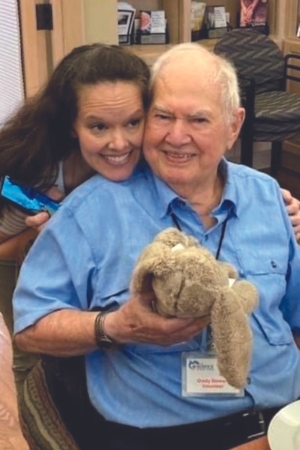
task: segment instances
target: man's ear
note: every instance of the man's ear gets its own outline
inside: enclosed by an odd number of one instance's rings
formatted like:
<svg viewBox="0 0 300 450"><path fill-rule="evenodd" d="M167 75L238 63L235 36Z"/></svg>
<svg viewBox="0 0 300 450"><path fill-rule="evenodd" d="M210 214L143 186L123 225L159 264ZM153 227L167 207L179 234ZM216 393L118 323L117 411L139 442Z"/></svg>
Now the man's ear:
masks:
<svg viewBox="0 0 300 450"><path fill-rule="evenodd" d="M237 139L240 133L240 131L244 122L245 118L245 109L240 107L234 113L229 125L229 132L227 149L230 150Z"/></svg>

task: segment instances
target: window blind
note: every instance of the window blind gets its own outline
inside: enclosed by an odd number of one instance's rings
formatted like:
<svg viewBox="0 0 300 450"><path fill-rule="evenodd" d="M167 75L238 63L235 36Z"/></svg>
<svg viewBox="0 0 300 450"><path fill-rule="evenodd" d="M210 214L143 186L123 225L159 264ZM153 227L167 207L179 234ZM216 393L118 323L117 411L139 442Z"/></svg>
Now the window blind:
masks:
<svg viewBox="0 0 300 450"><path fill-rule="evenodd" d="M18 0L0 0L0 127L5 121L16 109L22 102L24 98L24 85L22 69L21 39L20 34L20 29L18 5Z"/></svg>

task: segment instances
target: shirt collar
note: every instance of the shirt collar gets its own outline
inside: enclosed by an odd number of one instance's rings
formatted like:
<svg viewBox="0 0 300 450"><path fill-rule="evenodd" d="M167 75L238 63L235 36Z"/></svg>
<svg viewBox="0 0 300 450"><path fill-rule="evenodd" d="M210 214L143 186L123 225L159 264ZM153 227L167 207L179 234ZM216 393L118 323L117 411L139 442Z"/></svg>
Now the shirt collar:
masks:
<svg viewBox="0 0 300 450"><path fill-rule="evenodd" d="M155 175L148 166L146 170L147 177L152 178L155 192L156 202L155 208L159 218L162 218L168 213L170 205L174 199L178 199L179 197L169 186Z"/></svg>
<svg viewBox="0 0 300 450"><path fill-rule="evenodd" d="M232 172L234 169L235 164L229 163L224 157L219 164L219 172L224 181L224 188L222 198L220 203L214 211L216 215L227 213L230 211L230 213L237 216L237 198L236 189L232 181ZM157 201L155 208L160 218L161 218L168 214L172 209L172 203L175 200L183 200L164 182L154 175L150 168L147 166L146 171L148 177L153 178L153 182Z"/></svg>
<svg viewBox="0 0 300 450"><path fill-rule="evenodd" d="M232 174L237 165L229 162L224 158L220 161L219 168L218 168L220 176L222 177L224 184L223 193L221 201L219 205L213 212L217 214L230 211L232 215L238 216L237 209L237 193L236 188L232 180Z"/></svg>

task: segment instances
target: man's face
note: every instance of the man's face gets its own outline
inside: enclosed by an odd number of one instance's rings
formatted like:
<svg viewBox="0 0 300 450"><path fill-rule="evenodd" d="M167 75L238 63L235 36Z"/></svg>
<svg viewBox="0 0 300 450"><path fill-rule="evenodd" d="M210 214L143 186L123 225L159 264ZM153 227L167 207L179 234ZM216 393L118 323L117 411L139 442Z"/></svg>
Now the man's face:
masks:
<svg viewBox="0 0 300 450"><path fill-rule="evenodd" d="M153 100L146 123L144 143L144 154L154 173L174 189L187 185L191 188L196 187L211 176L215 176L219 162L227 149L231 148L237 136L241 124L231 123L225 120L224 108L221 99L220 90L208 72L201 79L199 69L190 74L182 64L180 68L171 64L165 67L156 82Z"/></svg>

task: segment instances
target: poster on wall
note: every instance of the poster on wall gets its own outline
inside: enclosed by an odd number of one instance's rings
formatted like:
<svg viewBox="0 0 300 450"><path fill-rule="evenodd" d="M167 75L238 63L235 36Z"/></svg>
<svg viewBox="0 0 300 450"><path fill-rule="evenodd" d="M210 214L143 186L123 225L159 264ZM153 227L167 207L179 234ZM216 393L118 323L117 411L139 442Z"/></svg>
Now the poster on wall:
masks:
<svg viewBox="0 0 300 450"><path fill-rule="evenodd" d="M165 11L163 10L146 11L142 10L140 13L140 18L138 34L138 43L143 44L165 44L167 40L166 31L166 22Z"/></svg>
<svg viewBox="0 0 300 450"><path fill-rule="evenodd" d="M268 0L240 0L240 27L259 26L265 26L267 23Z"/></svg>
<svg viewBox="0 0 300 450"><path fill-rule="evenodd" d="M220 37L228 31L227 21L228 15L223 5L216 5L214 6L207 6L204 20L206 32L206 37L210 39L211 38L215 39Z"/></svg>
<svg viewBox="0 0 300 450"><path fill-rule="evenodd" d="M191 15L190 19L191 27L191 39L192 41L196 41L200 39L202 37L201 33L203 33L203 26L205 14L206 7L206 3L202 2L192 1L191 4Z"/></svg>
<svg viewBox="0 0 300 450"><path fill-rule="evenodd" d="M125 2L118 2L118 15L117 13L118 21L118 38L119 44L126 45L131 45L131 35L133 28L134 21L136 10L129 4Z"/></svg>
<svg viewBox="0 0 300 450"><path fill-rule="evenodd" d="M133 24L134 20L134 16L135 12L132 10L118 10L118 32L119 44L130 44L130 38Z"/></svg>

